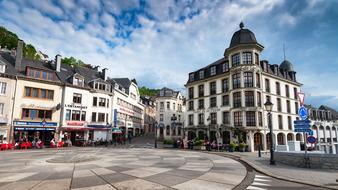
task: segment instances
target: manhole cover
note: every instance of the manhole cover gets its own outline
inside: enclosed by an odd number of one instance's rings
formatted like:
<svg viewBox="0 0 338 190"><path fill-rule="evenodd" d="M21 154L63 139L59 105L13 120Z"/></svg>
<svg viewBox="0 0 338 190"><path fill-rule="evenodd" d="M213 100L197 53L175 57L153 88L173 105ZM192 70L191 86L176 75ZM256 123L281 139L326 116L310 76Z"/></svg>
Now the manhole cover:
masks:
<svg viewBox="0 0 338 190"><path fill-rule="evenodd" d="M92 161L100 159L101 158L91 155L63 155L65 156L61 156L57 157L47 160L47 162L52 163L76 163Z"/></svg>

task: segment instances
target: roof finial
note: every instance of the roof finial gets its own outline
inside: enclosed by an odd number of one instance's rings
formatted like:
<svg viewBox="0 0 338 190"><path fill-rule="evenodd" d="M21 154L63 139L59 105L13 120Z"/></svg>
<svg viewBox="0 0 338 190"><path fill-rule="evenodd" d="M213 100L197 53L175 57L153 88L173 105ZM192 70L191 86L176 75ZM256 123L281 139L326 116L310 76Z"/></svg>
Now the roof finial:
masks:
<svg viewBox="0 0 338 190"><path fill-rule="evenodd" d="M286 60L285 49L285 43L283 43L283 50L284 56L284 60Z"/></svg>
<svg viewBox="0 0 338 190"><path fill-rule="evenodd" d="M244 28L244 24L242 20L239 25L240 29L243 29Z"/></svg>

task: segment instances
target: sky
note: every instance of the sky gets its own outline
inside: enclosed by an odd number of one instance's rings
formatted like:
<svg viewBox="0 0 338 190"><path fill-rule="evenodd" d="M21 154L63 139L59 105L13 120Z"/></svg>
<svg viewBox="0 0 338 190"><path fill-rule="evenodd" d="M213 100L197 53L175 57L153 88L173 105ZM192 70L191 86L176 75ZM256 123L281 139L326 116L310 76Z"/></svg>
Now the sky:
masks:
<svg viewBox="0 0 338 190"><path fill-rule="evenodd" d="M222 58L224 51L229 45L233 33L239 29L239 24L242 20L246 28L254 32L258 42L265 47L260 59L266 59L272 64L280 64L283 60L283 44L285 44L286 57L293 65L297 73L297 80L303 84L302 91L306 93L305 103L317 106L325 104L338 110L338 0L332 0L235 0L216 0L212 1L198 0L123 0L119 1L99 0L0 0L0 24L16 34L27 43L30 43L53 59L56 54L60 54L64 57L72 56L92 65L98 65L102 68L108 68L109 76L135 78L140 86L146 86L152 88L161 88L165 86L177 90L184 91L184 86L188 78L188 73L196 70Z"/></svg>

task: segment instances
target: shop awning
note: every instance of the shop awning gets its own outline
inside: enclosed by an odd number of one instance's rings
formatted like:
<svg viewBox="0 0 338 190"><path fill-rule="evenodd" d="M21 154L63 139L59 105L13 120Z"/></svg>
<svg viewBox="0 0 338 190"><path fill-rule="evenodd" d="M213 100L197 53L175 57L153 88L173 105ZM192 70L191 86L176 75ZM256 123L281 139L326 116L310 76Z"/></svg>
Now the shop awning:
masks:
<svg viewBox="0 0 338 190"><path fill-rule="evenodd" d="M112 129L112 134L122 134L122 132L119 128L115 127L113 128Z"/></svg>

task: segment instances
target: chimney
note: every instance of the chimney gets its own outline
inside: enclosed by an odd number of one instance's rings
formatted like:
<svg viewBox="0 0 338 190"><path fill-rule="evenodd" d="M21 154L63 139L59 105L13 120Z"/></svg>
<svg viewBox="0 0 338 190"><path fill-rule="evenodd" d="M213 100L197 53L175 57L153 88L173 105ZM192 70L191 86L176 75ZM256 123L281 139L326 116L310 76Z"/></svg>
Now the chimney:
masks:
<svg viewBox="0 0 338 190"><path fill-rule="evenodd" d="M277 75L279 75L279 71L278 66L279 68L278 64L274 64L274 71L275 75L279 76Z"/></svg>
<svg viewBox="0 0 338 190"><path fill-rule="evenodd" d="M57 54L55 57L55 68L56 72L60 72L61 70L61 55Z"/></svg>
<svg viewBox="0 0 338 190"><path fill-rule="evenodd" d="M106 82L107 78L107 70L109 69L105 68L103 69L102 70L103 80L105 80Z"/></svg>
<svg viewBox="0 0 338 190"><path fill-rule="evenodd" d="M18 41L16 53L15 64L15 68L18 72L19 71L21 70L21 66L23 55L23 47L24 43L23 41L19 39Z"/></svg>
<svg viewBox="0 0 338 190"><path fill-rule="evenodd" d="M92 68L95 69L93 70L98 71L99 66L96 66Z"/></svg>

